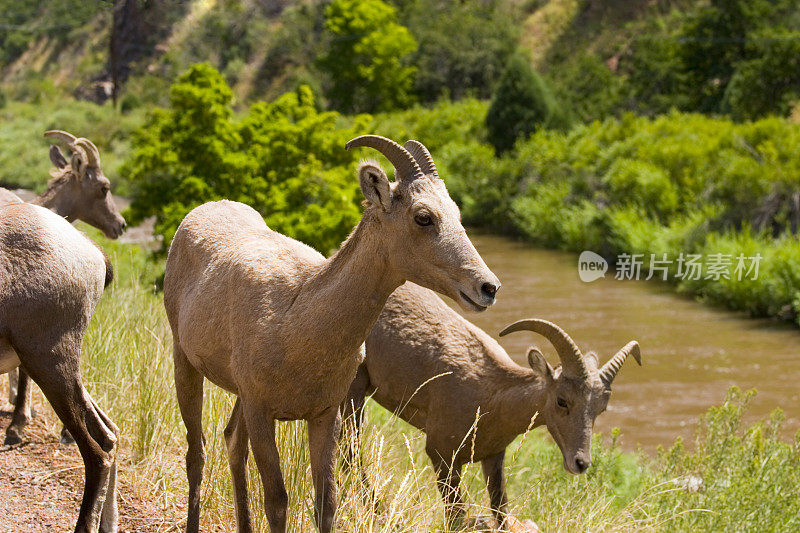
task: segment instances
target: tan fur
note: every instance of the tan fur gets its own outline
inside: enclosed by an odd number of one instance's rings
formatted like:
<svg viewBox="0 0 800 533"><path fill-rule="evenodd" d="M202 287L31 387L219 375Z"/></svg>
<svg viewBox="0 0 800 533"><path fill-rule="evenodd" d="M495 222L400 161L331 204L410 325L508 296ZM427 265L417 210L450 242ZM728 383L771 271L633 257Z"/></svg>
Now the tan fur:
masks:
<svg viewBox="0 0 800 533"><path fill-rule="evenodd" d="M267 516L273 532L286 531L286 495L279 469L273 431L275 420L307 419L319 530L331 531L336 504L333 465L339 420L338 408L363 357L363 342L391 292L408 278L458 298L467 309L482 309L494 301L480 292L485 284L499 285L466 236L457 210L441 180L424 177L413 181L389 184L382 169L368 162L360 170L361 186L370 203L357 227L335 255L328 260L308 246L270 230L256 211L238 202L212 202L194 209L180 225L169 252L164 283L165 305L174 336L177 393L188 431L187 471L190 481L188 531L198 531L199 489L204 454L201 421L203 376L240 397L225 434L234 478L238 531L250 531L246 492L241 488L248 433L264 485ZM436 222L424 228L414 221L422 211Z"/></svg>
<svg viewBox="0 0 800 533"><path fill-rule="evenodd" d="M76 528L78 532L116 531L117 518L115 484L117 429L95 404L82 385L79 367L80 349L84 333L103 290L106 268L103 256L93 243L61 217L42 207L21 203L0 207L0 345L4 361L12 351L21 365L39 386L77 442L87 468L85 490ZM21 384L20 395L25 396L25 385ZM16 408L14 418L20 414Z"/></svg>
<svg viewBox="0 0 800 533"><path fill-rule="evenodd" d="M563 453L565 469L573 473L583 472L590 460L590 441L594 418L606 408L609 392L599 378L595 356L585 356L591 374L582 381L563 376L560 370L540 366L537 371L517 365L494 339L450 308L434 292L408 282L393 292L366 341L366 358L358 373L344 406L345 419L354 411L359 424L365 395L371 395L378 403L426 433L426 450L440 476L440 489L450 505L459 505L457 481L462 465L475 461L483 462L495 514L503 520L506 500L502 472L502 460L506 447L529 427L546 424ZM569 415L556 405L559 395L569 403ZM586 463L575 467L577 457ZM477 419L477 433L472 430Z"/></svg>

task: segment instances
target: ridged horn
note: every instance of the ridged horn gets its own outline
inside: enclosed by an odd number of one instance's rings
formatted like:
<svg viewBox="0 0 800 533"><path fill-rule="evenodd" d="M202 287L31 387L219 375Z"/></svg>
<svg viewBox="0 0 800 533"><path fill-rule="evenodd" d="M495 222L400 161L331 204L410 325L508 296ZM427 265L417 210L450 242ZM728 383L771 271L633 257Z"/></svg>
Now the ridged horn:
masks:
<svg viewBox="0 0 800 533"><path fill-rule="evenodd" d="M602 381L609 389L611 385L619 370L629 356L633 356L637 363L641 366L641 361L640 348L637 341L631 341L618 351L608 362L604 364L599 373Z"/></svg>
<svg viewBox="0 0 800 533"><path fill-rule="evenodd" d="M49 130L44 133L44 137L51 137L62 141L66 143L71 148L77 139L76 137L69 133L65 131L59 130Z"/></svg>
<svg viewBox="0 0 800 533"><path fill-rule="evenodd" d="M540 319L522 319L511 324L500 332L500 337L518 331L531 331L542 335L553 344L562 363L564 373L573 377L583 377L588 375L588 371L579 348L567 333L554 323Z"/></svg>
<svg viewBox="0 0 800 533"><path fill-rule="evenodd" d="M350 140L346 145L347 150L356 147L367 147L374 148L386 157L395 168L398 181L412 181L424 175L418 163L408 150L397 143L384 137L375 135L363 135Z"/></svg>
<svg viewBox="0 0 800 533"><path fill-rule="evenodd" d="M89 139L83 138L77 138L74 144L83 148L85 152L88 159L88 164L91 166L98 167L99 169L100 163L99 151L97 148Z"/></svg>
<svg viewBox="0 0 800 533"><path fill-rule="evenodd" d="M421 142L414 140L409 140L405 143L404 147L414 158L420 166L423 172L427 175L432 175L438 179L439 175L432 157L429 151Z"/></svg>

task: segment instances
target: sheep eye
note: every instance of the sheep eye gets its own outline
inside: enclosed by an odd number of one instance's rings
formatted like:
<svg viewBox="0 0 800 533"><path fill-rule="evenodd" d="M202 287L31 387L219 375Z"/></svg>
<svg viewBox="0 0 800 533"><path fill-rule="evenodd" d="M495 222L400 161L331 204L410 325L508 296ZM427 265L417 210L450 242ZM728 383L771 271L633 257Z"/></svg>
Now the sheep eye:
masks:
<svg viewBox="0 0 800 533"><path fill-rule="evenodd" d="M110 189L108 185L103 185L101 188L101 192L103 196L107 195L109 193Z"/></svg>
<svg viewBox="0 0 800 533"><path fill-rule="evenodd" d="M430 215L426 214L418 214L414 217L414 221L420 226L429 226L433 224L432 219Z"/></svg>
<svg viewBox="0 0 800 533"><path fill-rule="evenodd" d="M567 402L563 399L563 398L559 397L557 399L557 405L562 408L566 409L568 406Z"/></svg>

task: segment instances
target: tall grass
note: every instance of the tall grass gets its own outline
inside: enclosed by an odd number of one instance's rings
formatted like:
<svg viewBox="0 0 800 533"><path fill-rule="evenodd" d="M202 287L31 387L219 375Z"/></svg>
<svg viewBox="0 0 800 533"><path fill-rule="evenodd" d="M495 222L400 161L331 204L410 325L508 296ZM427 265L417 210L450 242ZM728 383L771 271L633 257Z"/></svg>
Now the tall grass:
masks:
<svg viewBox="0 0 800 533"><path fill-rule="evenodd" d="M564 471L560 451L539 429L522 436L508 448L506 459L511 515L534 519L545 531L778 531L784 523L797 526L800 506L795 495L800 484L800 440L792 444L779 441L780 416L743 431L739 423L750 396L733 392L724 405L705 416L692 451L680 442L656 457L622 451L617 445L618 432L593 440L593 465L585 476L571 476ZM121 429L122 479L136 498L163 503L163 507L185 506L187 487L184 468L185 434L173 390L170 332L161 298L152 288L153 263L138 247L108 242L89 230L104 245L117 269L116 279L103 296L84 341L83 376L91 394ZM338 530L348 532L429 532L446 530L444 512L424 446L424 435L370 402L367 411L360 453L364 464L338 468L339 497ZM208 531L232 530L234 521L232 491L222 432L233 406L233 397L212 385L206 386L204 424L207 441L207 456L202 499L202 525ZM289 500L290 531L313 531L313 496L305 422L286 422L278 424L278 443ZM488 499L479 466L473 465L465 470L462 487L469 515L458 531L469 531L473 518L489 514ZM249 477L255 531L268 532L259 477L251 459ZM49 414L53 432L59 426Z"/></svg>

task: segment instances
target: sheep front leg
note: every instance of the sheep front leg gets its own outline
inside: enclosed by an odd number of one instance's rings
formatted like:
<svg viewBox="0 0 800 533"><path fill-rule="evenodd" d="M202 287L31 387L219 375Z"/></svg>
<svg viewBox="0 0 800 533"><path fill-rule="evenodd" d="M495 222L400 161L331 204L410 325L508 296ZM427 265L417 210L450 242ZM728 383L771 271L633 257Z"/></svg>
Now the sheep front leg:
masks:
<svg viewBox="0 0 800 533"><path fill-rule="evenodd" d="M482 461L482 469L486 482L490 498L492 512L498 523L502 526L505 520L507 513L507 497L504 474L504 460L505 450L502 452Z"/></svg>
<svg viewBox="0 0 800 533"><path fill-rule="evenodd" d="M437 475L437 486L445 502L445 512L448 528L452 528L464 518L465 511L462 499L460 493L460 487L462 464L453 461L452 463L444 459L437 451L430 449L425 449L432 462Z"/></svg>
<svg viewBox="0 0 800 533"><path fill-rule="evenodd" d="M337 405L329 408L316 418L308 421L308 432L311 466L315 492L315 515L318 529L322 533L328 533L333 530L337 505L337 500L335 478L335 463L337 451L337 439L340 433L342 419Z"/></svg>
<svg viewBox="0 0 800 533"><path fill-rule="evenodd" d="M250 437L250 443L263 486L265 513L270 526L271 533L285 533L287 529L288 498L281 470L279 453L276 445L275 420L267 414L268 410L257 401L251 402L246 398L242 398L242 407L244 414L244 420Z"/></svg>

